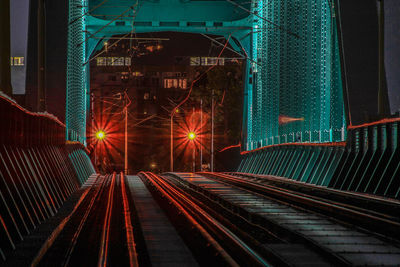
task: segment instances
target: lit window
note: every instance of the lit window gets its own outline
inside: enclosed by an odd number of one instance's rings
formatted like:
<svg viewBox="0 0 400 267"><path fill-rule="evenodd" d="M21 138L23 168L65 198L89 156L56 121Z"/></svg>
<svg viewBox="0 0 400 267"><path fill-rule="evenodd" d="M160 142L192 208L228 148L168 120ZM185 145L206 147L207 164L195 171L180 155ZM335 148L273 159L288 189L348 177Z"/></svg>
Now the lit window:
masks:
<svg viewBox="0 0 400 267"><path fill-rule="evenodd" d="M142 76L144 75L140 72L132 72L132 75L135 76Z"/></svg>
<svg viewBox="0 0 400 267"><path fill-rule="evenodd" d="M124 64L124 58L122 57L112 57L112 60L111 65L114 66L123 66Z"/></svg>
<svg viewBox="0 0 400 267"><path fill-rule="evenodd" d="M187 79L182 79L182 87L180 88L185 89L187 88Z"/></svg>
<svg viewBox="0 0 400 267"><path fill-rule="evenodd" d="M97 62L97 66L105 66L106 64L106 58L102 57L98 57L96 58Z"/></svg>
<svg viewBox="0 0 400 267"><path fill-rule="evenodd" d="M225 59L223 58L219 58L218 61L218 65L225 65Z"/></svg>
<svg viewBox="0 0 400 267"><path fill-rule="evenodd" d="M164 88L172 88L174 85L174 79L164 79Z"/></svg>
<svg viewBox="0 0 400 267"><path fill-rule="evenodd" d="M125 66L130 66L131 64L131 58L129 57L125 57Z"/></svg>
<svg viewBox="0 0 400 267"><path fill-rule="evenodd" d="M131 64L131 58L129 57L97 57L97 66L130 66Z"/></svg>
<svg viewBox="0 0 400 267"><path fill-rule="evenodd" d="M217 63L218 58L214 57L207 57L206 60L206 64L207 66L216 65Z"/></svg>
<svg viewBox="0 0 400 267"><path fill-rule="evenodd" d="M173 86L174 88L178 88L178 80L177 79L173 79Z"/></svg>
<svg viewBox="0 0 400 267"><path fill-rule="evenodd" d="M193 66L199 66L200 64L200 57L191 57L190 60L190 65Z"/></svg>
<svg viewBox="0 0 400 267"><path fill-rule="evenodd" d="M187 79L179 79L179 88L184 89L188 88L187 87Z"/></svg>
<svg viewBox="0 0 400 267"><path fill-rule="evenodd" d="M24 57L12 57L11 56L10 61L11 66L24 66Z"/></svg>
<svg viewBox="0 0 400 267"><path fill-rule="evenodd" d="M111 66L113 61L113 58L111 57L106 57L106 64L107 66Z"/></svg>

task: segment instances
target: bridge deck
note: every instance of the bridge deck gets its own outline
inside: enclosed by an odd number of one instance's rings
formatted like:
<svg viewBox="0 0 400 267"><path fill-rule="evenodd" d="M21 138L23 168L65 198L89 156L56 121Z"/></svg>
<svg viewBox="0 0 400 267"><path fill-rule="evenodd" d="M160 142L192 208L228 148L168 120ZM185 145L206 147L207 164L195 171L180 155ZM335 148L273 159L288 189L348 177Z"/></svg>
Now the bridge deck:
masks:
<svg viewBox="0 0 400 267"><path fill-rule="evenodd" d="M156 202L142 180L137 176L127 176L127 183L133 199L142 230L146 245L148 255L152 266L196 266L198 265L196 261L193 257L190 251L179 236L177 232L168 219L165 213Z"/></svg>
<svg viewBox="0 0 400 267"><path fill-rule="evenodd" d="M168 173L160 176L150 173L141 173L137 176L114 175L92 175L83 186L68 199L55 216L39 226L32 234L27 236L7 258L3 266L51 266L59 264L66 266L94 265L153 266L184 266L215 265L240 266L245 265L260 266L396 266L400 261L400 244L398 237L399 222L389 214L381 213L388 229L376 233L373 226L359 224L360 219L368 221L371 225L381 219L373 217L378 211L362 214L361 209L346 203L347 213L357 217L339 216L336 210L344 211L344 204L317 197L305 192L298 192L265 184L264 179L249 177L241 177L218 173ZM312 207L317 205L329 207L325 209ZM390 205L400 205L391 201Z"/></svg>

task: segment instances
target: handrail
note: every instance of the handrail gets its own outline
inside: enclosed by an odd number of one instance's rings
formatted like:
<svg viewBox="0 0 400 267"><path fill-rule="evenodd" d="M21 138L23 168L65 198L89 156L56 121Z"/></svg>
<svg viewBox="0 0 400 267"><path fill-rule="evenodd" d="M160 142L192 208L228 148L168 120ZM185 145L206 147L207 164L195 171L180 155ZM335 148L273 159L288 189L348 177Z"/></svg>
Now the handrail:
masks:
<svg viewBox="0 0 400 267"><path fill-rule="evenodd" d="M265 146L255 149L247 151L242 151L241 154L242 155L266 149L278 147L287 146L296 146L315 147L344 147L346 146L346 142L331 142L329 143L287 143L272 145Z"/></svg>

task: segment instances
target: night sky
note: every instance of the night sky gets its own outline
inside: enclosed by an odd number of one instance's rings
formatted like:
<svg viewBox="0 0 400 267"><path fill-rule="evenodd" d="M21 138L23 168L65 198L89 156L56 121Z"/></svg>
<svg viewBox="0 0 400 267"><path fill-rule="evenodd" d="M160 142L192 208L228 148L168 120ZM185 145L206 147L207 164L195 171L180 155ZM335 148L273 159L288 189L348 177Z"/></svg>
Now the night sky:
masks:
<svg viewBox="0 0 400 267"><path fill-rule="evenodd" d="M389 90L389 98L391 106L391 112L393 113L400 110L400 0L385 0L385 41L385 64L388 88Z"/></svg>

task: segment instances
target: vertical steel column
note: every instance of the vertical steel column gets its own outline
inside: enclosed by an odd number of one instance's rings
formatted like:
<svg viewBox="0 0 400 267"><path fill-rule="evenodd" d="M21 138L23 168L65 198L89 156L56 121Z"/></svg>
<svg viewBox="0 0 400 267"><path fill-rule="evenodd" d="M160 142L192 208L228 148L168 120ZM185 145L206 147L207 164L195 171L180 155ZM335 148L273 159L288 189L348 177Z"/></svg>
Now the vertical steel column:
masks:
<svg viewBox="0 0 400 267"><path fill-rule="evenodd" d="M253 23L251 58L258 64L251 64L252 76L252 88L247 97L247 133L248 151L260 146L299 141L324 142L343 141L344 105L341 81L340 59L335 7L333 1L317 0L305 0L300 3L296 1L271 1L258 0L253 3L252 11L257 13ZM301 119L290 123L279 123L280 116ZM308 133L308 139L303 140L304 133ZM289 34L283 28L290 30L294 34Z"/></svg>
<svg viewBox="0 0 400 267"><path fill-rule="evenodd" d="M200 100L200 124L201 126L200 131L201 131L199 135L200 153L200 171L203 171L202 167L203 161L203 157L202 140L202 133L204 130L203 128L202 130L203 124L203 103L201 98Z"/></svg>
<svg viewBox="0 0 400 267"><path fill-rule="evenodd" d="M125 134L124 139L125 137L124 150L124 167L125 175L127 175L129 174L128 161L128 102L127 93L125 93L124 114L125 116Z"/></svg>
<svg viewBox="0 0 400 267"><path fill-rule="evenodd" d="M210 171L213 172L214 170L214 111L215 107L214 100L214 87L212 90L212 95L211 112L211 150L210 152L211 156L210 167Z"/></svg>
<svg viewBox="0 0 400 267"><path fill-rule="evenodd" d="M67 83L66 106L66 128L67 140L76 141L86 144L86 97L87 85L86 81L87 77L86 72L86 68L84 64L86 60L86 44L85 40L86 24L84 15L87 10L88 1L82 0L70 0L69 5L68 43L67 60Z"/></svg>
<svg viewBox="0 0 400 267"><path fill-rule="evenodd" d="M37 65L38 70L37 75L38 82L37 102L37 111L42 112L46 110L46 105L45 70L45 30L45 0L38 0L37 21L37 39L38 67Z"/></svg>
<svg viewBox="0 0 400 267"><path fill-rule="evenodd" d="M384 58L384 30L385 26L384 7L384 0L378 0L378 16L379 34L378 41L379 57L378 55L379 60L378 83L378 113L381 118L385 118L388 115L390 115L389 108L386 103L389 103L388 98L386 84L385 68L384 63L385 65Z"/></svg>

